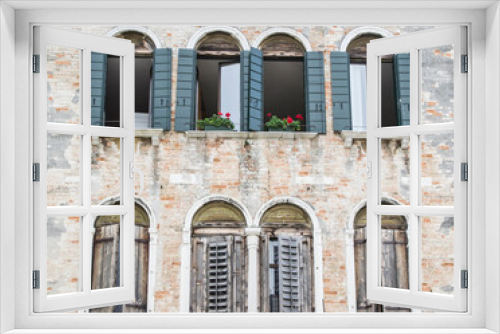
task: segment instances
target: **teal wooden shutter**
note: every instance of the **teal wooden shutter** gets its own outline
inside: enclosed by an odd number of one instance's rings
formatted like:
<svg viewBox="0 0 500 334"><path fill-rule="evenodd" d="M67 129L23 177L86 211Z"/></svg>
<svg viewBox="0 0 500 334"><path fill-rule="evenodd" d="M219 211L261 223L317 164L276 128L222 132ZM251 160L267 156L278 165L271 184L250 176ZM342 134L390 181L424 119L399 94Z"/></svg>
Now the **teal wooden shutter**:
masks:
<svg viewBox="0 0 500 334"><path fill-rule="evenodd" d="M187 131L195 128L196 85L196 74L197 54L195 50L191 49L179 49L178 62L177 97L175 120L175 131Z"/></svg>
<svg viewBox="0 0 500 334"><path fill-rule="evenodd" d="M299 281L300 271L299 265L300 251L299 245L300 241L300 237L279 235L278 241L279 245L279 287L280 291L279 302L279 306L280 312L301 312L301 301Z"/></svg>
<svg viewBox="0 0 500 334"><path fill-rule="evenodd" d="M152 83L151 106L151 114L152 128L159 128L165 130L170 130L171 124L171 72L172 50L169 48L163 48L154 50L153 60Z"/></svg>
<svg viewBox="0 0 500 334"><path fill-rule="evenodd" d="M107 60L107 55L102 53L92 52L91 55L91 125L101 126L105 126L105 110L106 88Z"/></svg>
<svg viewBox="0 0 500 334"><path fill-rule="evenodd" d="M249 59L249 98L248 129L254 131L263 131L263 60L263 56L261 51L255 48L251 48Z"/></svg>
<svg viewBox="0 0 500 334"><path fill-rule="evenodd" d="M326 133L326 114L325 91L324 66L323 59L323 52L313 51L315 52L306 52L304 60L305 78L304 84L305 88L306 118L306 130L309 131L324 134Z"/></svg>
<svg viewBox="0 0 500 334"><path fill-rule="evenodd" d="M249 96L250 90L249 86L250 60L250 51L242 51L240 54L240 72L241 70L240 79L241 80L240 87L240 97L241 119L241 131L248 131L249 127Z"/></svg>
<svg viewBox="0 0 500 334"><path fill-rule="evenodd" d="M333 51L330 55L331 65L331 84L333 113L333 126L335 131L352 130L351 109L350 82L350 61L349 54L346 52Z"/></svg>
<svg viewBox="0 0 500 334"><path fill-rule="evenodd" d="M398 125L410 125L410 54L396 54L393 60L395 84L395 93L397 113Z"/></svg>

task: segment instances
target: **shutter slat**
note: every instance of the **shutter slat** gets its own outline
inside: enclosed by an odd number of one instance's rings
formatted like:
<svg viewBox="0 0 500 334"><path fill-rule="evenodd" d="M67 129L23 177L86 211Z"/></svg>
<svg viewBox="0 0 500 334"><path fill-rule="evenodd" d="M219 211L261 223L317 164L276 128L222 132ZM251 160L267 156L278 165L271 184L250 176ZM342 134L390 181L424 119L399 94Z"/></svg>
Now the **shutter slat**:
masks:
<svg viewBox="0 0 500 334"><path fill-rule="evenodd" d="M323 56L323 52L314 51L316 52L306 52L304 59L305 80L304 84L305 88L306 120L306 130L312 132L317 132L322 134L326 134L326 112L325 89L324 67Z"/></svg>
<svg viewBox="0 0 500 334"><path fill-rule="evenodd" d="M397 113L398 125L410 125L410 54L395 54L393 60L394 73L395 83L395 93Z"/></svg>
<svg viewBox="0 0 500 334"><path fill-rule="evenodd" d="M240 98L241 118L240 122L241 126L241 131L248 131L249 127L249 107L250 77L250 51L241 51L240 56L240 81L241 79L240 88Z"/></svg>
<svg viewBox="0 0 500 334"><path fill-rule="evenodd" d="M249 108L248 115L248 129L252 131L263 131L263 87L262 83L263 63L263 56L261 51L255 48L252 48L249 54L249 79L248 90L249 94L248 107Z"/></svg>
<svg viewBox="0 0 500 334"><path fill-rule="evenodd" d="M151 112L152 128L159 128L165 130L170 130L171 124L171 80L172 72L171 74L172 51L170 48L165 48L161 49L155 49L153 57L152 90L151 99L152 99L151 106Z"/></svg>
<svg viewBox="0 0 500 334"><path fill-rule="evenodd" d="M105 110L106 88L107 64L107 55L102 53L92 52L91 55L91 124L97 126L105 126Z"/></svg>
<svg viewBox="0 0 500 334"><path fill-rule="evenodd" d="M187 131L195 128L196 83L196 74L197 54L195 50L189 49L179 49L178 62L177 92L175 118L175 131Z"/></svg>
<svg viewBox="0 0 500 334"><path fill-rule="evenodd" d="M337 51L332 51L330 55L331 69L331 82L333 114L333 126L335 131L352 130L351 109L350 82L350 62L349 53Z"/></svg>

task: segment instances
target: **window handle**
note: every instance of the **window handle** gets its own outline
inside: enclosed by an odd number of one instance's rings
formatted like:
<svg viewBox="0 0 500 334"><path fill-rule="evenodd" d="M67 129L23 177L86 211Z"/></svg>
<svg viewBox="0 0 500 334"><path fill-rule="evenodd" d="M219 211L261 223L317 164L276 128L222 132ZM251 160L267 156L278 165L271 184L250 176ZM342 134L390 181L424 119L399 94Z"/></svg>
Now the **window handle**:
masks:
<svg viewBox="0 0 500 334"><path fill-rule="evenodd" d="M142 193L144 189L144 183L145 175L143 171L141 169L134 167L134 163L133 161L129 163L129 177L132 179L134 179L135 173L139 174L140 180L140 188L138 193L136 194L138 195L142 194Z"/></svg>

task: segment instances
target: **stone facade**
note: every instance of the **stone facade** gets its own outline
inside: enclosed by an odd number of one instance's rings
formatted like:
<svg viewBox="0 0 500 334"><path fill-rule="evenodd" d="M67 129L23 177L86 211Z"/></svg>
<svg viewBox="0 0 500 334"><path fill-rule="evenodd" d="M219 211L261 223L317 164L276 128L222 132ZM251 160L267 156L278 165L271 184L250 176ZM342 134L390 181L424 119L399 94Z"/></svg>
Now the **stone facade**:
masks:
<svg viewBox="0 0 500 334"><path fill-rule="evenodd" d="M355 207L366 198L366 187L364 181L358 193L357 172L366 166L366 140L354 139L352 146L346 145L340 134L333 131L329 53L339 49L343 40L355 27L327 26L298 26L289 28L301 33L309 42L313 51L323 51L325 55L325 81L327 133L323 135L297 134L242 133L238 134L180 133L173 131L158 133L159 142L147 137L136 137L135 156L136 166L145 172L145 191L139 196L151 206L157 222L158 242L155 265L154 312L178 312L180 305L182 231L186 214L193 204L203 197L220 194L236 199L245 205L253 217L262 205L275 197L290 196L299 198L313 208L322 228L323 259L323 304L326 312L348 312L348 302L346 250L346 231L349 219ZM423 236L427 238L422 251L429 256L422 261L424 290L449 293L452 289L453 251L453 219L430 217L423 221ZM429 136L422 145L425 200L428 205L452 204L453 179L449 178L453 170L453 139L448 136ZM49 182L48 203L54 205L69 205L77 201L79 158L74 149L81 144L78 138L49 139L49 145L57 149L49 163ZM79 240L74 218L49 224L49 247L53 247L49 257L49 287L59 293L70 290L65 284L78 284L77 266L62 265L75 260L75 253L66 250L78 248ZM92 138L92 204L97 204L119 193L119 141L111 138ZM409 203L409 158L407 143L399 139L384 142L382 180L384 195L405 204ZM52 97L50 112L74 120L74 106L79 98L78 82L73 81L80 74L74 64L75 53L67 55L73 61L59 60L56 71L64 71L58 79L66 83L57 87L57 93L64 97L64 105L56 105L62 98ZM164 47L173 48L172 123L175 117L177 66L177 50L184 47L201 26L147 26ZM449 96L434 96L431 88L423 106L424 114L449 114ZM272 27L258 26L237 27L252 46L261 33ZM94 26L68 28L106 36L114 27ZM380 27L395 35L413 32L429 27ZM452 52L435 49L429 57L433 61L447 61L453 56ZM439 73L429 73L429 80L438 81ZM69 283L61 284L58 277L69 277Z"/></svg>

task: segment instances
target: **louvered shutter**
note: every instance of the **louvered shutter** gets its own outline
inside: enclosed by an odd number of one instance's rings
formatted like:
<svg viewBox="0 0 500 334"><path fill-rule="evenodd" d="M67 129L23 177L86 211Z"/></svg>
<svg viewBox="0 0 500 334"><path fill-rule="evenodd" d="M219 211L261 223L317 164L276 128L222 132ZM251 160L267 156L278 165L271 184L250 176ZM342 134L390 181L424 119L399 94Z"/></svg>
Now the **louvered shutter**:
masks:
<svg viewBox="0 0 500 334"><path fill-rule="evenodd" d="M326 133L326 114L325 91L323 52L316 52L306 52L304 59L304 77L306 113L306 130L312 132L324 134Z"/></svg>
<svg viewBox="0 0 500 334"><path fill-rule="evenodd" d="M196 82L196 74L197 54L195 50L191 49L179 49L178 62L177 93L177 99L175 115L175 131L187 131L195 128Z"/></svg>
<svg viewBox="0 0 500 334"><path fill-rule="evenodd" d="M261 51L255 48L251 48L249 59L249 98L248 129L254 131L263 131L263 60L263 56Z"/></svg>
<svg viewBox="0 0 500 334"><path fill-rule="evenodd" d="M393 64L394 68L395 88L395 92L397 113L398 125L410 125L410 54L400 54L394 55Z"/></svg>
<svg viewBox="0 0 500 334"><path fill-rule="evenodd" d="M172 51L170 48L163 48L154 50L153 60L152 83L151 106L151 112L152 128L157 128L165 130L170 130L171 124L171 73Z"/></svg>
<svg viewBox="0 0 500 334"><path fill-rule="evenodd" d="M208 266L207 271L208 289L208 312L229 312L230 296L230 291L231 293L229 278L231 274L230 270L231 266L229 261L230 257L230 242L226 241L212 241L208 243Z"/></svg>
<svg viewBox="0 0 500 334"><path fill-rule="evenodd" d="M279 244L279 286L280 290L279 297L279 302L280 312L301 312L301 301L299 280L300 272L299 266L300 250L300 237L280 235L278 240Z"/></svg>
<svg viewBox="0 0 500 334"><path fill-rule="evenodd" d="M107 55L102 53L92 52L91 55L91 125L104 126L105 124L105 110L106 88L107 62Z"/></svg>
<svg viewBox="0 0 500 334"><path fill-rule="evenodd" d="M331 67L331 87L332 95L333 117L333 126L335 131L352 130L351 109L350 82L350 60L348 52L332 51L330 55Z"/></svg>
<svg viewBox="0 0 500 334"><path fill-rule="evenodd" d="M241 119L241 131L248 131L249 127L249 109L250 77L250 51L241 51L240 56L240 81L241 79L240 88L240 97Z"/></svg>

